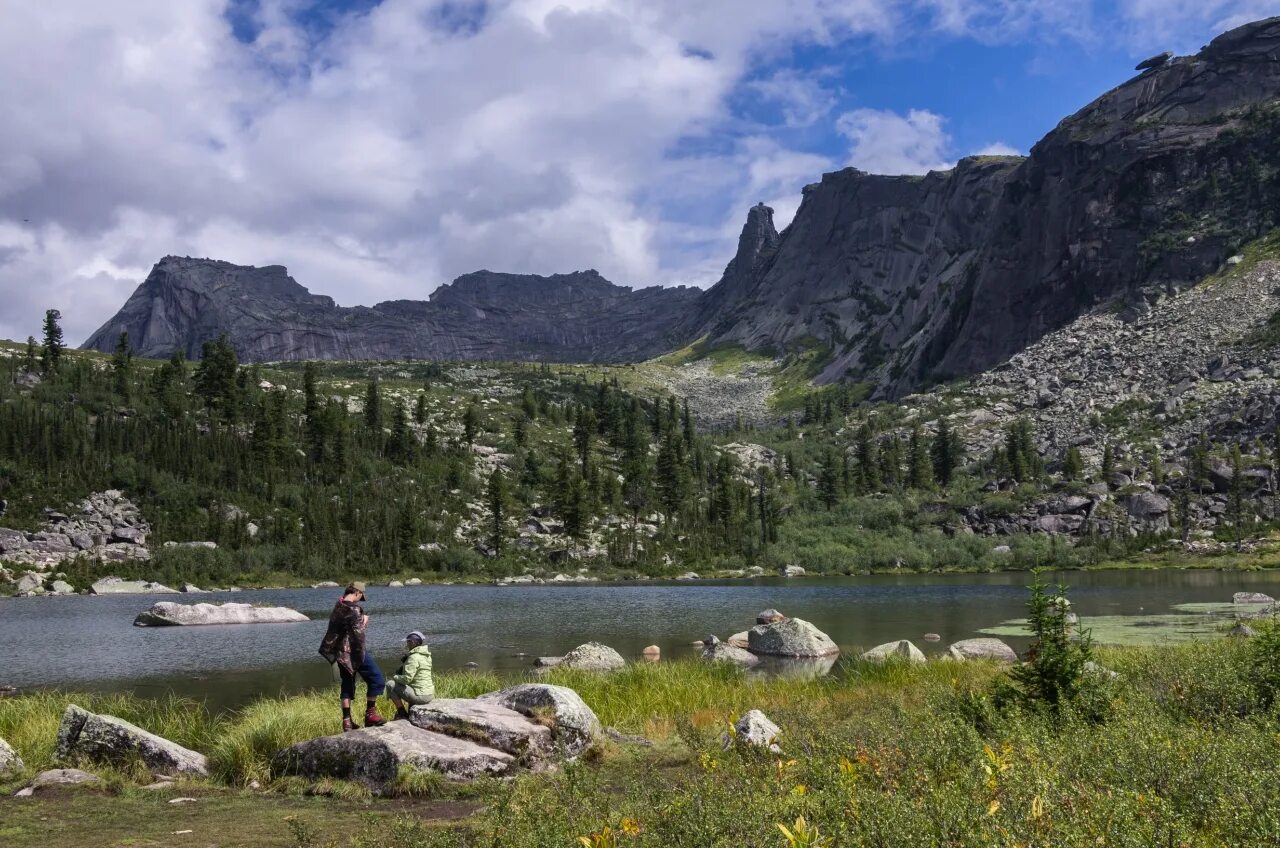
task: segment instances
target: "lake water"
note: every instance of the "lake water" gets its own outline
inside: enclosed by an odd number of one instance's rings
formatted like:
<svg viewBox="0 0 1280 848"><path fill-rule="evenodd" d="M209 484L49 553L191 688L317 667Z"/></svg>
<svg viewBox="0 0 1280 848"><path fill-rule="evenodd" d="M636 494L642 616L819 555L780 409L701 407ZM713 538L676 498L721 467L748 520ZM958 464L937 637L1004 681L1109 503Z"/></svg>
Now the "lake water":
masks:
<svg viewBox="0 0 1280 848"><path fill-rule="evenodd" d="M632 659L647 645L657 644L666 658L692 655L690 642L712 632L723 638L752 625L757 611L771 607L815 623L847 652L906 637L929 653L1023 614L1029 575L1022 573L949 575L916 574L695 583L605 584L506 587L474 586L369 587L370 645L385 672L397 667L403 635L416 628L427 634L438 670L458 669L470 662L512 677L530 669L535 655L559 655L590 639L605 642ZM293 589L196 596L82 596L0 600L0 642L4 647L0 686L116 689L154 696L174 691L208 700L216 709L239 705L258 697L333 685L330 667L315 653L338 590ZM1076 609L1083 617L1168 615L1179 604L1229 601L1237 590L1280 594L1280 572L1224 572L1205 570L1070 572L1045 578L1067 582ZM290 625L133 628L133 617L156 600L266 603L296 608L314 620ZM1151 641L1160 641L1163 623L1143 629ZM941 634L941 643L924 643L925 632Z"/></svg>

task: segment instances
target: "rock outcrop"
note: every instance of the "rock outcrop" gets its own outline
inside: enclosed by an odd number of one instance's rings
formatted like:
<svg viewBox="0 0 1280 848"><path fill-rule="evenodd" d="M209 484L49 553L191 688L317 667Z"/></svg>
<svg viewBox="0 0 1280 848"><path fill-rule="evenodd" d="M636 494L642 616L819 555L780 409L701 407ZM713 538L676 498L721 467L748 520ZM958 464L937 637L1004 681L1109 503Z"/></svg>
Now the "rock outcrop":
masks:
<svg viewBox="0 0 1280 848"><path fill-rule="evenodd" d="M116 489L90 495L64 512L51 508L45 510L46 520L40 531L28 532L0 527L0 562L29 566L40 577L38 585L18 590L39 595L45 587L45 573L70 560L84 558L107 562L117 562L149 559L151 555L146 543L150 528L137 506Z"/></svg>
<svg viewBox="0 0 1280 848"><path fill-rule="evenodd" d="M153 627L162 626L194 626L240 624L272 624L306 622L310 620L306 615L285 607L259 607L246 603L231 603L217 604L201 603L188 605L171 602L159 602L137 616L134 621L135 626Z"/></svg>
<svg viewBox="0 0 1280 848"><path fill-rule="evenodd" d="M426 730L480 742L516 757L539 757L551 747L552 732L548 726L534 722L524 714L492 702L469 699L437 699L426 705L413 707L410 712L410 720L413 725Z"/></svg>
<svg viewBox="0 0 1280 848"><path fill-rule="evenodd" d="M604 732L596 715L574 690L560 686L531 683L518 685L482 696L476 700L498 704L527 716L549 721L552 731L552 738L564 756L575 757L589 748Z"/></svg>
<svg viewBox="0 0 1280 848"><path fill-rule="evenodd" d="M769 624L757 625L748 631L748 648L753 654L789 657L823 657L839 653L839 648L830 638L811 623L798 618L788 618Z"/></svg>
<svg viewBox="0 0 1280 848"><path fill-rule="evenodd" d="M208 759L202 754L192 751L114 716L93 714L73 704L66 708L59 728L55 756L56 760L70 762L85 761L112 764L124 764L136 758L156 773L204 776L208 774Z"/></svg>

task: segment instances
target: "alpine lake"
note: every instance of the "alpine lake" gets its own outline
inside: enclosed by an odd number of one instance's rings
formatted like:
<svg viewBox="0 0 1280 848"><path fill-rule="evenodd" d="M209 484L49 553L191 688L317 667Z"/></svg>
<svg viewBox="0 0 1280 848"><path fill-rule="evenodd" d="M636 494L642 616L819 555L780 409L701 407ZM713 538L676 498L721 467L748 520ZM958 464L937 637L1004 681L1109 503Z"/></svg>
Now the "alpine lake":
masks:
<svg viewBox="0 0 1280 848"><path fill-rule="evenodd" d="M537 656L561 655L582 642L599 641L638 661L645 646L658 644L664 659L695 656L693 642L713 633L722 639L753 626L757 612L770 607L813 623L840 644L844 658L881 643L909 638L928 655L944 652L951 641L995 634L1021 650L1028 638L1020 624L1032 575L1020 572L966 574L917 574L684 582L596 583L561 585L428 585L398 588L368 587L369 645L388 675L398 666L404 634L415 629L426 633L437 670L473 668L512 679L529 673ZM6 644L6 661L0 668L0 688L127 691L157 698L171 693L206 701L213 710L233 709L265 696L336 686L332 669L316 652L339 589L248 590L229 594L80 596L0 599L0 643ZM1241 612L1256 612L1260 607L1231 604L1234 592L1280 593L1280 571L1148 569L1046 573L1041 576L1049 584L1065 583L1082 624L1099 644L1156 644L1223 637ZM296 624L187 627L134 627L133 617L160 599L184 603L233 601L287 606L307 614L312 621ZM773 661L753 674L840 674L835 658L827 661ZM924 641L926 632L939 635L940 641Z"/></svg>

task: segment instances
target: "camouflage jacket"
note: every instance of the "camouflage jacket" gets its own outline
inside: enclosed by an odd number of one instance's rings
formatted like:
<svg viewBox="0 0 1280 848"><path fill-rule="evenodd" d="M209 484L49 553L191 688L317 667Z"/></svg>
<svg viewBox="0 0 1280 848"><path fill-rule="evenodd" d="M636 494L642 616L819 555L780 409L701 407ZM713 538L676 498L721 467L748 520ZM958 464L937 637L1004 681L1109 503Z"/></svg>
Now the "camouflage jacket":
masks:
<svg viewBox="0 0 1280 848"><path fill-rule="evenodd" d="M330 663L336 663L349 674L353 674L362 663L365 650L365 633L364 614L362 608L357 604L340 599L331 613L326 632L318 652Z"/></svg>

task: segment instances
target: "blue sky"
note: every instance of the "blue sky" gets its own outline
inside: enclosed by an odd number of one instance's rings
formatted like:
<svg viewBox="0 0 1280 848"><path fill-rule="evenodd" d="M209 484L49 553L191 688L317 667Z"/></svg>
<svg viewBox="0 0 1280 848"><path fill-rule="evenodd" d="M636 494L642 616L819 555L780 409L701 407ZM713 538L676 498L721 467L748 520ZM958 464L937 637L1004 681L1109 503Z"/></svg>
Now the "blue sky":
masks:
<svg viewBox="0 0 1280 848"><path fill-rule="evenodd" d="M9 82L0 93L0 216L0 337L25 338L48 306L62 308L71 338L85 336L118 307L162 255L211 256L243 264L286 264L301 283L346 305L427 296L438 286L477 268L543 274L593 267L617 283L710 285L729 259L748 206L764 200L784 225L796 211L802 186L846 165L881 173L923 173L978 152L1024 152L1065 116L1132 75L1135 62L1161 50L1191 53L1224 29L1280 11L1280 0L185 0L64 0L56 5L0 0L0 75Z"/></svg>

